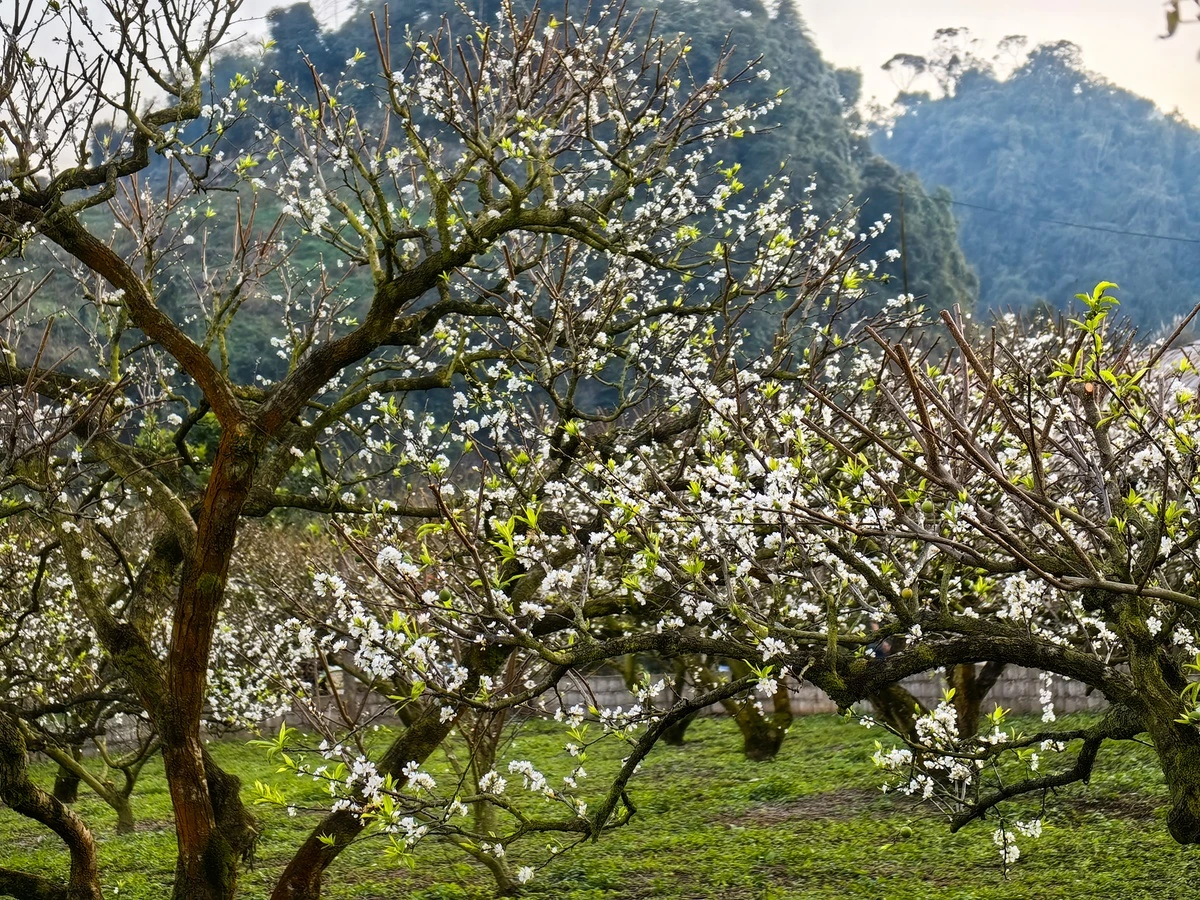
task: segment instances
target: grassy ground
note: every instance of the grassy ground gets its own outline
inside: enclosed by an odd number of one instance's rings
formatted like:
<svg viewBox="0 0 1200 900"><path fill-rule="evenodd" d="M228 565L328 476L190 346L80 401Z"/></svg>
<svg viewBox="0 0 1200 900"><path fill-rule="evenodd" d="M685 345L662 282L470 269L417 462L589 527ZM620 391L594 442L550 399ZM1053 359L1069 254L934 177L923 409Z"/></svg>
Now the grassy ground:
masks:
<svg viewBox="0 0 1200 900"><path fill-rule="evenodd" d="M907 800L880 793L878 775L869 762L876 733L831 716L799 719L777 762L752 764L741 759L736 732L727 720L696 722L684 748L660 748L644 765L631 793L640 811L626 829L562 855L541 871L527 890L532 897L578 900L621 898L788 900L827 898L944 898L950 900L997 898L1195 898L1195 851L1175 846L1165 831L1161 780L1147 751L1106 747L1093 783L1052 798L1040 840L1021 840L1022 856L1005 879L987 822L951 836L944 822ZM97 833L108 897L158 900L167 897L174 850L168 798L160 767L146 773L135 797L138 832L123 837L113 834L114 816L87 791L78 806ZM331 873L327 897L366 900L480 900L491 897L489 875L460 851L431 844L421 851L415 872L384 862L380 839L363 841L342 856ZM48 873L65 871L64 855L55 836L0 808L0 865ZM266 831L256 869L245 875L243 896L261 899L314 819L263 808ZM251 784L258 778L296 792L291 776L277 774L258 748L227 741L215 747L217 758ZM541 758L555 744L544 732L522 734L509 756ZM620 755L617 749L588 758L588 770L599 777ZM38 766L38 778L48 786L53 779L50 766ZM540 858L543 849L535 843L528 852Z"/></svg>

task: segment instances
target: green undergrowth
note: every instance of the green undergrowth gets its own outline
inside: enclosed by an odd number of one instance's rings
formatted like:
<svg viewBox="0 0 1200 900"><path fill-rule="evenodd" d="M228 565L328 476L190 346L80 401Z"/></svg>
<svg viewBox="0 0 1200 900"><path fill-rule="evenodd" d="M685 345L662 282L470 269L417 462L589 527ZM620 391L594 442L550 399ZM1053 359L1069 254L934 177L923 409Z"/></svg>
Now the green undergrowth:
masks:
<svg viewBox="0 0 1200 900"><path fill-rule="evenodd" d="M1105 745L1092 784L1068 789L1048 798L1041 838L1020 840L1021 857L1005 876L992 837L994 822L978 823L952 835L944 818L908 799L884 793L870 759L878 733L829 715L799 719L776 762L750 763L741 757L737 732L728 719L701 720L692 726L685 747L661 747L645 762L629 793L638 810L628 827L555 856L526 888L527 897L563 900L622 898L785 900L792 898L979 898L1194 898L1195 851L1175 845L1166 832L1162 780L1146 747ZM326 897L362 900L483 900L492 896L490 877L483 868L457 849L429 841L417 851L415 870L386 860L384 838L361 840L341 856L329 874ZM146 771L134 798L137 832L116 836L114 814L85 789L76 805L97 834L107 897L152 900L168 898L174 848L168 795L160 764ZM244 874L242 897L264 898L290 854L317 820L304 806L322 796L323 787L277 771L260 748L227 739L213 745L214 756L251 786L258 780L282 791L299 809L294 817L275 807L259 807L264 833L255 867ZM65 853L54 835L5 809L0 809L0 866L48 874L65 873ZM557 759L546 771L556 777L571 768L559 733L530 728L520 733L504 758ZM619 744L593 750L586 764L597 792L624 752ZM545 838L511 848L513 866L542 863L546 856ZM54 768L40 763L34 767L38 781L49 788ZM1035 815L1039 803L1013 810L1014 818ZM506 774L512 791L518 791L520 778ZM445 767L434 761L428 769L437 776Z"/></svg>

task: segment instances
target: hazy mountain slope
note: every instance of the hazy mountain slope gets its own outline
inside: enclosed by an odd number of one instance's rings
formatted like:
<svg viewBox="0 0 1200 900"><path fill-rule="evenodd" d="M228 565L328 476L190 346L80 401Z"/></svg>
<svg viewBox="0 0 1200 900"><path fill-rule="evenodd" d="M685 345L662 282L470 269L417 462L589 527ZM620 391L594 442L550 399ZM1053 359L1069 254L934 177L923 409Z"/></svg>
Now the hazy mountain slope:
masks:
<svg viewBox="0 0 1200 900"><path fill-rule="evenodd" d="M1178 118L1163 115L1149 102L1084 71L1071 44L1041 46L1005 81L985 71L969 70L957 77L952 94L937 100L916 93L900 97L905 111L889 130L874 135L873 147L902 166L916 171L927 184L948 186L956 200L990 209L955 206L961 245L980 278L982 303L991 306L1025 305L1041 297L1059 305L1102 279L1119 282L1122 311L1144 325L1154 325L1190 310L1200 296L1200 133ZM1140 232L1183 239L1173 241L1066 226L1063 221L1122 232Z"/></svg>

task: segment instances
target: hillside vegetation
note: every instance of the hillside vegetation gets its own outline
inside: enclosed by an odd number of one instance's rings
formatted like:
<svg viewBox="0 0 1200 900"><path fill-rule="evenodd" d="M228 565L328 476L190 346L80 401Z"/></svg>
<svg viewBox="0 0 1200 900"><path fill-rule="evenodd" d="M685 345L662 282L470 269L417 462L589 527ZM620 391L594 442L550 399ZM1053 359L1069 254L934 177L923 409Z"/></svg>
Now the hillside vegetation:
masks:
<svg viewBox="0 0 1200 900"><path fill-rule="evenodd" d="M972 56L957 30L948 30L929 57L897 57L894 68L914 77L909 90L898 97L898 116L873 135L872 146L899 166L916 171L926 184L948 187L953 194L963 250L980 277L981 304L995 308L1027 305L1043 297L1058 306L1102 277L1120 283L1121 312L1143 326L1156 326L1189 311L1200 296L1200 189L1194 176L1200 164L1200 133L1181 117L1163 114L1149 101L1120 88L1083 68L1076 46L1065 42L1040 46L1021 58L1009 77L1002 78L991 62ZM1013 41L1000 54L1011 56Z"/></svg>

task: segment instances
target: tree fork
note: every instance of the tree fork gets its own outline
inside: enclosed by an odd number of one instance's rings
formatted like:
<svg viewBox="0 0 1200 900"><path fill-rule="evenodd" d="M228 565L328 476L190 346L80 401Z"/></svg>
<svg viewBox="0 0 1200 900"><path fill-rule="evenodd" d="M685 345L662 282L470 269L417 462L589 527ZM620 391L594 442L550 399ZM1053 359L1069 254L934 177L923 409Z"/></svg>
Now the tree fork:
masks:
<svg viewBox="0 0 1200 900"><path fill-rule="evenodd" d="M76 747L65 749L46 745L42 751L53 760L59 763L59 769L55 781L55 797L64 803L57 793L61 782L68 778L72 779L77 792L78 784L83 781L106 803L117 813L117 833L131 833L134 829L134 819L129 797L109 783L105 782L83 764L81 750Z"/></svg>

